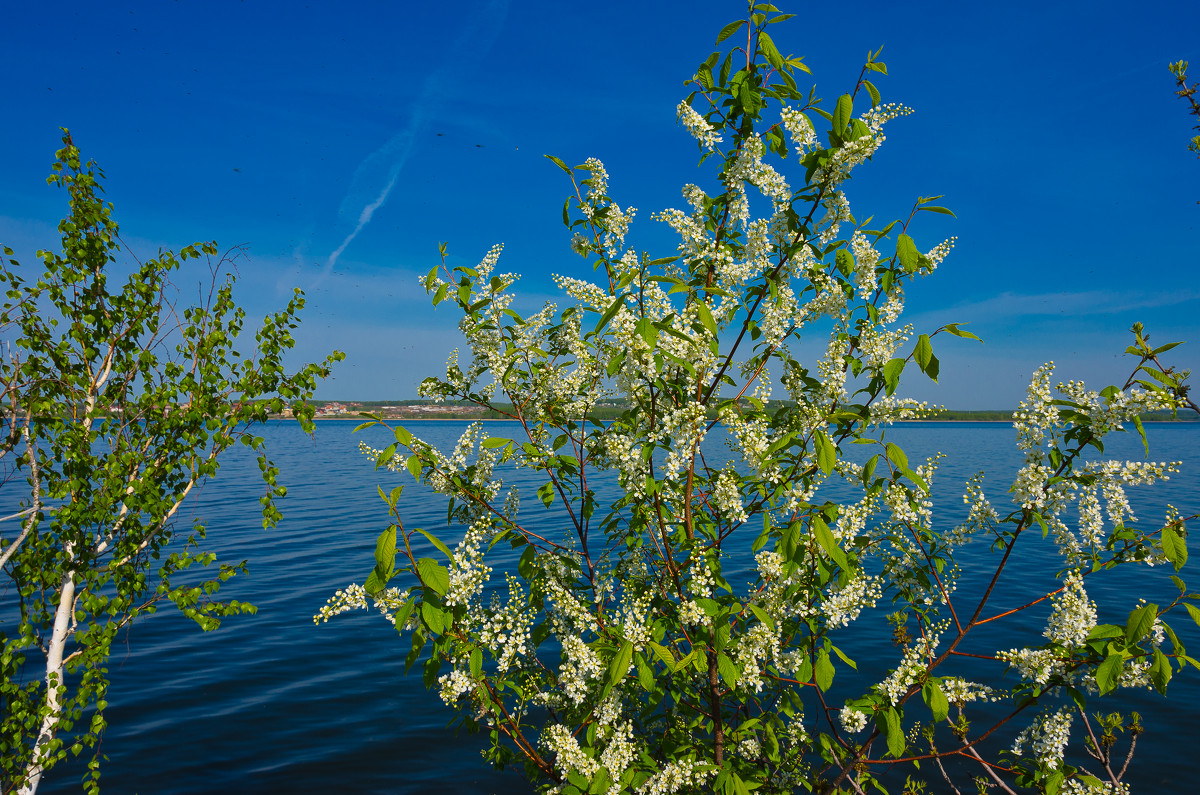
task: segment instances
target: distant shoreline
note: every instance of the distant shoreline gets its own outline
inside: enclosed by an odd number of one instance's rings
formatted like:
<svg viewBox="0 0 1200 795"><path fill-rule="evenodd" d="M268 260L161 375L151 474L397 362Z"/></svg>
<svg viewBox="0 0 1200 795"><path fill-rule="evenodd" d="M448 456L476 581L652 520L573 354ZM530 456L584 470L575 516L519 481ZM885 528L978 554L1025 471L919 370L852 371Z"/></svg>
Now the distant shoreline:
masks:
<svg viewBox="0 0 1200 795"><path fill-rule="evenodd" d="M448 416L399 416L381 417L385 421L423 422L440 421L505 422L519 422L517 418L499 417L501 418L488 417L446 415ZM914 419L896 420L891 424L912 423L958 423L1011 425L1013 420L943 419L932 417L924 419ZM313 421L370 421L368 417L343 414L344 415L315 416ZM1182 419L1143 419L1142 424L1190 424L1200 422L1200 420ZM271 415L270 419L295 419L281 415ZM610 419L596 420L602 422L612 421Z"/></svg>

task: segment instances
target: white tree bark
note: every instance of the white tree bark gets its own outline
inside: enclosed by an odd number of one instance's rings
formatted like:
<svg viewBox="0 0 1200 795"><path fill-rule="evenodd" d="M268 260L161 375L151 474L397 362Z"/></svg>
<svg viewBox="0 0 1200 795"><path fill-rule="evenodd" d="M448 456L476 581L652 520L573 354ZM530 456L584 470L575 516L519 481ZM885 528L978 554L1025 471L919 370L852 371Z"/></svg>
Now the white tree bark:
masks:
<svg viewBox="0 0 1200 795"><path fill-rule="evenodd" d="M64 653L67 641L72 632L71 621L75 597L75 583L73 573L68 572L64 578L60 592L60 598L46 659L46 690L45 705L47 711L41 725L27 773L26 783L19 791L21 795L33 795L38 788L44 767L43 762L47 754L49 745L55 736L61 714L60 690L64 685Z"/></svg>

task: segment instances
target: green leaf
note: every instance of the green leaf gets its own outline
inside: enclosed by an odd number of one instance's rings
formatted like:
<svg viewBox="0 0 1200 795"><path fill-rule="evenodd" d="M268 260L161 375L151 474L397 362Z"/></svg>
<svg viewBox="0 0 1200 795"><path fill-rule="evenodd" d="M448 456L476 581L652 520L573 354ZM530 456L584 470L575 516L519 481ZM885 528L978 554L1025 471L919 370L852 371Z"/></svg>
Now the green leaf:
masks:
<svg viewBox="0 0 1200 795"><path fill-rule="evenodd" d="M922 694L926 704L930 707L935 722L940 723L946 720L949 712L949 703L937 679L928 679L922 689Z"/></svg>
<svg viewBox="0 0 1200 795"><path fill-rule="evenodd" d="M608 363L606 369L606 373L611 377L619 370L623 364L625 359L625 355L623 351L621 351L614 354Z"/></svg>
<svg viewBox="0 0 1200 795"><path fill-rule="evenodd" d="M606 310L592 333L599 334L624 305L624 301L626 296L623 294L616 297L611 305Z"/></svg>
<svg viewBox="0 0 1200 795"><path fill-rule="evenodd" d="M531 545L526 545L519 559L518 564L518 572L520 576L527 580L532 580L535 573L534 567L537 551L535 546Z"/></svg>
<svg viewBox="0 0 1200 795"><path fill-rule="evenodd" d="M922 206L917 209L921 211L926 211L949 215L956 218L955 214L949 209L945 207L928 205L930 206Z"/></svg>
<svg viewBox="0 0 1200 795"><path fill-rule="evenodd" d="M774 620L767 612L757 605L753 604L749 604L748 606L751 611L758 619L761 622L771 629L774 629L776 625Z"/></svg>
<svg viewBox="0 0 1200 795"><path fill-rule="evenodd" d="M897 243L896 255L901 265L907 273L914 273L919 267L919 259L920 255L912 238L905 233L901 233L898 238Z"/></svg>
<svg viewBox="0 0 1200 795"><path fill-rule="evenodd" d="M1171 665L1168 659L1159 648L1153 648L1153 661L1150 672L1150 677L1152 682L1159 693L1165 695L1166 690L1173 673Z"/></svg>
<svg viewBox="0 0 1200 795"><path fill-rule="evenodd" d="M569 175L573 172L560 158L547 154L543 156L550 160L562 169L566 173Z"/></svg>
<svg viewBox="0 0 1200 795"><path fill-rule="evenodd" d="M815 662L813 673L815 683L823 691L828 691L832 685L835 673L835 669L830 660L828 650L822 649L819 653Z"/></svg>
<svg viewBox="0 0 1200 795"><path fill-rule="evenodd" d="M874 84L870 81L864 80L863 83L864 87L866 88L871 99L872 107L877 107L881 102L881 97L880 93Z"/></svg>
<svg viewBox="0 0 1200 795"><path fill-rule="evenodd" d="M838 546L837 542L825 521L819 516L813 515L811 522L812 530L820 545L842 570L848 570L849 566L843 550Z"/></svg>
<svg viewBox="0 0 1200 795"><path fill-rule="evenodd" d="M771 65L781 72L785 70L784 60L769 35L764 31L760 31L758 38L759 49L763 54Z"/></svg>
<svg viewBox="0 0 1200 795"><path fill-rule="evenodd" d="M1126 644L1132 644L1141 640L1149 634L1157 617L1158 610L1156 604L1149 603L1136 609L1130 613L1125 629Z"/></svg>
<svg viewBox="0 0 1200 795"><path fill-rule="evenodd" d="M1180 342L1171 342L1173 343L1168 343L1153 349L1152 354L1155 355L1168 351L1184 343Z"/></svg>
<svg viewBox="0 0 1200 795"><path fill-rule="evenodd" d="M885 393L889 396L893 394L898 386L900 377L906 363L905 359L893 358L883 368L882 373L885 384Z"/></svg>
<svg viewBox="0 0 1200 795"><path fill-rule="evenodd" d="M395 614L395 624L397 631L402 633L407 626L410 617L416 603L411 599L407 599L399 610Z"/></svg>
<svg viewBox="0 0 1200 795"><path fill-rule="evenodd" d="M906 747L906 742L899 714L895 707L889 707L883 713L885 722L886 738L889 752L893 757L898 758L902 756Z"/></svg>
<svg viewBox="0 0 1200 795"><path fill-rule="evenodd" d="M700 665L699 658L699 654L697 650L693 649L690 653L677 660L672 663L672 672L676 673L689 667L696 667Z"/></svg>
<svg viewBox="0 0 1200 795"><path fill-rule="evenodd" d="M1109 654L1096 670L1096 680L1099 691L1102 696L1115 690L1123 667L1124 659L1123 653L1117 651Z"/></svg>
<svg viewBox="0 0 1200 795"><path fill-rule="evenodd" d="M917 472L909 468L905 468L900 472L925 493L929 493L929 485Z"/></svg>
<svg viewBox="0 0 1200 795"><path fill-rule="evenodd" d="M765 456L769 457L778 451L787 447L791 446L796 436L796 432L789 432L781 437L775 442L768 447Z"/></svg>
<svg viewBox="0 0 1200 795"><path fill-rule="evenodd" d="M493 449L506 446L512 442L512 440L498 437L491 437L482 441L481 447L487 449Z"/></svg>
<svg viewBox="0 0 1200 795"><path fill-rule="evenodd" d="M609 789L613 786L606 768L601 767L594 775L587 791L589 795L601 795L609 791ZM589 744L595 740L588 739Z"/></svg>
<svg viewBox="0 0 1200 795"><path fill-rule="evenodd" d="M704 301L698 300L695 305L701 321L704 326L714 338L718 336L718 328L709 308Z"/></svg>
<svg viewBox="0 0 1200 795"><path fill-rule="evenodd" d="M552 504L554 500L554 486L552 482L548 482L537 488L537 493L546 508L549 508Z"/></svg>
<svg viewBox="0 0 1200 795"><path fill-rule="evenodd" d="M471 651L469 662L469 669L471 674L474 679L480 679L482 672L482 653L480 648L476 648Z"/></svg>
<svg viewBox="0 0 1200 795"><path fill-rule="evenodd" d="M376 566L390 570L394 567L397 530L395 526L390 526L378 536L375 553Z"/></svg>
<svg viewBox="0 0 1200 795"><path fill-rule="evenodd" d="M854 273L855 267L854 258L850 251L844 248L839 248L835 254L835 263L841 273L848 278Z"/></svg>
<svg viewBox="0 0 1200 795"><path fill-rule="evenodd" d="M893 443L888 442L885 447L887 458L892 462L896 469L903 470L908 469L908 460L906 455L902 449Z"/></svg>
<svg viewBox="0 0 1200 795"><path fill-rule="evenodd" d="M1088 640L1119 637L1123 636L1123 628L1116 625L1108 624L1098 624L1088 634Z"/></svg>
<svg viewBox="0 0 1200 795"><path fill-rule="evenodd" d="M839 136L843 135L852 118L853 110L853 100L850 94L843 94L837 101L833 115L832 124L833 131Z"/></svg>
<svg viewBox="0 0 1200 795"><path fill-rule="evenodd" d="M432 590L440 596L445 596L449 588L449 578L447 569L440 565L432 558L424 557L419 559L417 563L418 575L424 585Z"/></svg>
<svg viewBox="0 0 1200 795"><path fill-rule="evenodd" d="M922 371L928 374L931 364L935 364L937 360L933 353L929 336L925 334L921 334L913 353L913 357ZM936 369L932 379L936 382Z"/></svg>
<svg viewBox="0 0 1200 795"><path fill-rule="evenodd" d="M639 683L645 691L649 692L654 690L656 682L653 670L642 654L638 652L634 659L637 671Z"/></svg>
<svg viewBox="0 0 1200 795"><path fill-rule="evenodd" d="M817 429L814 435L816 444L817 460L818 466L824 474L828 475L832 472L837 460L837 447L823 430Z"/></svg>
<svg viewBox="0 0 1200 795"><path fill-rule="evenodd" d="M922 368L933 382L937 383L940 372L940 360L935 356L931 356L931 359L927 367Z"/></svg>
<svg viewBox="0 0 1200 795"><path fill-rule="evenodd" d="M1134 415L1133 422L1143 444L1144 450L1146 455L1149 456L1149 449L1148 442L1143 424L1139 416Z"/></svg>
<svg viewBox="0 0 1200 795"><path fill-rule="evenodd" d="M836 646L831 646L832 649L837 656L845 663L855 670L857 670L857 664Z"/></svg>
<svg viewBox="0 0 1200 795"><path fill-rule="evenodd" d="M376 460L375 469L377 470L388 464L392 459L395 453L397 447L397 443L392 443L377 455Z"/></svg>
<svg viewBox="0 0 1200 795"><path fill-rule="evenodd" d="M739 19L724 26L719 33L715 43L719 45L721 43L735 32L739 28L747 22L743 19Z"/></svg>
<svg viewBox="0 0 1200 795"><path fill-rule="evenodd" d="M386 586L386 582L381 579L377 571L373 569L367 578L363 585L364 589L368 595L374 596L380 593Z"/></svg>
<svg viewBox="0 0 1200 795"><path fill-rule="evenodd" d="M1198 608L1193 604L1184 602L1184 605L1191 618L1197 626L1200 626L1200 608Z"/></svg>
<svg viewBox="0 0 1200 795"><path fill-rule="evenodd" d="M649 348L654 349L659 331L658 327L654 323L653 321L647 318L637 320L636 329L646 343Z"/></svg>
<svg viewBox="0 0 1200 795"><path fill-rule="evenodd" d="M982 341L979 337L970 332L959 328L964 324L953 323L944 326L944 330L953 335L959 337Z"/></svg>
<svg viewBox="0 0 1200 795"><path fill-rule="evenodd" d="M870 486L871 482L874 478L874 474L880 458L879 454L874 454L864 465L862 478L864 486Z"/></svg>
<svg viewBox="0 0 1200 795"><path fill-rule="evenodd" d="M443 634L449 625L445 612L429 602L422 602L420 609L421 619L432 632L437 635Z"/></svg>
<svg viewBox="0 0 1200 795"><path fill-rule="evenodd" d="M736 665L724 652L718 653L717 665L719 674L730 690L735 690L741 673Z"/></svg>
<svg viewBox="0 0 1200 795"><path fill-rule="evenodd" d="M1188 551L1186 542L1172 526L1163 527L1161 535L1161 540L1164 553L1168 560L1173 564L1176 571L1181 570L1188 560Z"/></svg>
<svg viewBox="0 0 1200 795"><path fill-rule="evenodd" d="M452 559L452 554L449 548L443 542L425 530L418 528L417 531L423 535L441 552L446 555L447 559Z"/></svg>
<svg viewBox="0 0 1200 795"><path fill-rule="evenodd" d="M413 477L419 481L422 470L422 462L416 455L409 457L406 463L406 468Z"/></svg>
<svg viewBox="0 0 1200 795"><path fill-rule="evenodd" d="M622 643L617 653L612 660L607 671L604 695L606 696L613 686L623 680L627 673L633 657L633 644L627 640Z"/></svg>
<svg viewBox="0 0 1200 795"><path fill-rule="evenodd" d="M676 666L676 660L671 651L659 644L652 641L648 644L656 657L671 669L674 670Z"/></svg>

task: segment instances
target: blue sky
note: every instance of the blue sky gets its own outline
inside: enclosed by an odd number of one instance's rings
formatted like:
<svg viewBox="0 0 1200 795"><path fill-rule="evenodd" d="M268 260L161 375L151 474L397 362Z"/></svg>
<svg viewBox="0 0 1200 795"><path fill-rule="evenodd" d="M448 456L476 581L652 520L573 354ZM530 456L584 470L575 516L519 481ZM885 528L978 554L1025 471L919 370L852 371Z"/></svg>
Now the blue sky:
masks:
<svg viewBox="0 0 1200 795"><path fill-rule="evenodd" d="M526 309L553 297L550 272L579 273L560 211L570 186L543 153L577 163L592 155L606 162L614 200L640 209L628 240L660 257L672 253L673 242L649 213L683 204L678 188L699 179L694 145L674 118L684 81L711 50L718 29L745 11L740 2L615 2L592 4L473 0L458 3L180 2L22 4L6 9L0 195L0 239L31 264L35 248L54 247L65 196L44 184L63 125L108 174L107 190L125 238L142 255L204 239L246 246L238 295L254 317L283 305L294 285L309 293L298 356L314 360L336 346L348 357L318 394L325 398L409 399L423 376L439 373L458 338L450 309L432 310L416 279L437 261L437 243L448 240L454 264L474 262L502 241L501 270L520 272ZM986 344L950 339L934 348L943 362L939 386L911 377L907 392L952 408L1010 408L1020 399L1031 372L1047 359L1059 363L1059 375L1102 386L1127 375L1120 355L1133 321L1146 322L1154 341L1192 340L1171 354L1182 366L1200 369L1200 161L1185 148L1194 122L1174 92L1168 61L1190 59L1200 81L1200 4L1194 3L871 3L778 5L799 15L772 31L780 50L805 57L821 96L830 102L851 87L867 51L881 46L890 75L877 81L886 101L903 102L917 113L892 122L881 153L857 171L846 192L859 218L904 216L915 197L941 194L959 218L925 214L914 235L923 250L954 234L959 244L936 274L910 291L906 319L925 332L947 322L967 322ZM180 278L187 296L194 274Z"/></svg>

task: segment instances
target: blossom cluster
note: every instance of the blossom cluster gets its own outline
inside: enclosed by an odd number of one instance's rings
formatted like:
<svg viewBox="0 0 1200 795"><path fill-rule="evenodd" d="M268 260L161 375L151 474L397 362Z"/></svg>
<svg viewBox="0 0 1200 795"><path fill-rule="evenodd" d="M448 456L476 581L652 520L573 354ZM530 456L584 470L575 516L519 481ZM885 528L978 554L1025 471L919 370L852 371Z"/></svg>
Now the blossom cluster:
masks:
<svg viewBox="0 0 1200 795"><path fill-rule="evenodd" d="M1013 745L1013 753L1020 755L1028 744L1038 762L1050 769L1058 769L1061 765L1064 750L1069 741L1073 714L1069 708L1064 707L1052 712L1044 712L1028 727L1019 734Z"/></svg>
<svg viewBox="0 0 1200 795"><path fill-rule="evenodd" d="M719 132L687 102L680 102L677 107L677 116L691 134L703 147L711 149L723 140Z"/></svg>
<svg viewBox="0 0 1200 795"><path fill-rule="evenodd" d="M861 711L848 706L845 706L839 713L839 721L844 731L853 734L862 731L866 726L868 722L868 716Z"/></svg>
<svg viewBox="0 0 1200 795"><path fill-rule="evenodd" d="M856 619L862 610L873 607L882 595L882 584L877 577L863 573L853 578L845 585L831 590L821 604L821 608L825 615L827 624L830 628L847 626Z"/></svg>
<svg viewBox="0 0 1200 795"><path fill-rule="evenodd" d="M918 683L932 657L933 652L946 625L932 629L930 634L919 637L906 651L899 665L879 686L880 690L890 704L897 705L901 703L901 698L914 683Z"/></svg>
<svg viewBox="0 0 1200 795"><path fill-rule="evenodd" d="M678 759L667 764L635 791L641 795L667 795L671 793L696 791L706 783L713 775L711 767L689 759Z"/></svg>
<svg viewBox="0 0 1200 795"><path fill-rule="evenodd" d="M313 619L315 624L323 623L336 616L354 610L365 609L373 605L385 619L394 624L396 623L394 614L405 602L404 596L399 588L388 588L373 597L369 596L360 584L352 584L346 588L336 591L319 610Z"/></svg>
<svg viewBox="0 0 1200 795"><path fill-rule="evenodd" d="M1054 607L1044 632L1045 637L1069 649L1074 649L1082 646L1097 622L1097 612L1096 605L1088 599L1082 580L1082 575L1077 571L1068 573L1064 581L1063 589L1054 600Z"/></svg>

